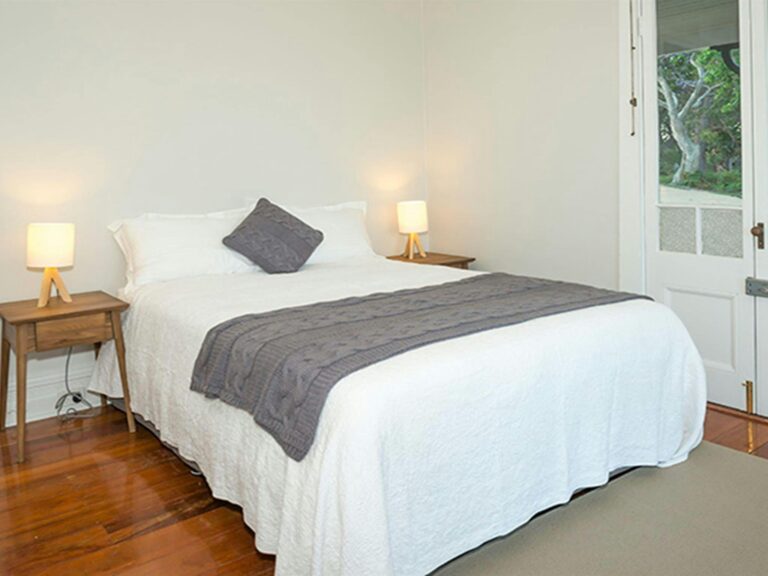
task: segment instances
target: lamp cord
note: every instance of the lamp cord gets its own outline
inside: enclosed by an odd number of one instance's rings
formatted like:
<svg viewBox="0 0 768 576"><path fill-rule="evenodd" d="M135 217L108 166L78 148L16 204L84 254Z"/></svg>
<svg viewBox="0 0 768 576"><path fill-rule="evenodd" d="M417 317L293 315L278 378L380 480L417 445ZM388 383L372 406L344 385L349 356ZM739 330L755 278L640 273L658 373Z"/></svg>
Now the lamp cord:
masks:
<svg viewBox="0 0 768 576"><path fill-rule="evenodd" d="M83 394L81 391L72 391L69 382L69 376L70 364L73 348L69 347L66 359L65 370L65 385L66 391L57 401L55 405L58 418L63 421L92 418L96 416L93 410L93 406ZM82 404L85 406L85 410L77 410L73 404L64 410L68 400L71 400L75 405Z"/></svg>

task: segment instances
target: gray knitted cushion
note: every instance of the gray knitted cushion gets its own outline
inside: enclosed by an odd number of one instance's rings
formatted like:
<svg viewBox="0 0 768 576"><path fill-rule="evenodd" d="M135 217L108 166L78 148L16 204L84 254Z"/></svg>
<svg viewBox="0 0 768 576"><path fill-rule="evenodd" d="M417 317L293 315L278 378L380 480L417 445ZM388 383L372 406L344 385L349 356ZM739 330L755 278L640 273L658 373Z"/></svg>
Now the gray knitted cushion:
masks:
<svg viewBox="0 0 768 576"><path fill-rule="evenodd" d="M254 209L234 231L222 240L225 245L243 255L269 273L278 273L295 272L304 264L323 239L323 233L313 228L265 198L261 198Z"/></svg>

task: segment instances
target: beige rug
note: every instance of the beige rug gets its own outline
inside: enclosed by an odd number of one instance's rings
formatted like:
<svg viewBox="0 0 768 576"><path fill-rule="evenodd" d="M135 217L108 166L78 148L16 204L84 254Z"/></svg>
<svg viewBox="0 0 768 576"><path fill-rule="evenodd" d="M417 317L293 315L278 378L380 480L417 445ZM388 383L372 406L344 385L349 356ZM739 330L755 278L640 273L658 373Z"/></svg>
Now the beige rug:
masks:
<svg viewBox="0 0 768 576"><path fill-rule="evenodd" d="M768 575L768 461L704 442L685 463L668 469L644 468L626 474L608 485L538 517L509 536L496 540L451 562L435 572L433 576L478 576L482 575L545 576L735 576Z"/></svg>

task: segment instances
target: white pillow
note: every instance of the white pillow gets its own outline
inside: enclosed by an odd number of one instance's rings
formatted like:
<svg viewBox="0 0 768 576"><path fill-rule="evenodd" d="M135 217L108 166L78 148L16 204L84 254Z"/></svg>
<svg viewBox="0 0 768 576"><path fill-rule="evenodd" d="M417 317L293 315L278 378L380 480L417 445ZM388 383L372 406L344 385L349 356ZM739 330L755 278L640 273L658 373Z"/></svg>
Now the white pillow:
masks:
<svg viewBox="0 0 768 576"><path fill-rule="evenodd" d="M333 205L310 208L294 207L282 207L287 211L299 218L310 226L323 232L324 236L323 241L313 253L306 264L312 264L336 262L359 256L375 255L371 245L366 226L366 217L367 205L365 201L359 202L350 202Z"/></svg>
<svg viewBox="0 0 768 576"><path fill-rule="evenodd" d="M174 215L146 214L136 218L114 222L109 228L126 259L127 290L132 287L179 278L212 274L222 274L239 273L258 270L249 260L223 245L222 241L249 213L250 207L228 211L197 215Z"/></svg>

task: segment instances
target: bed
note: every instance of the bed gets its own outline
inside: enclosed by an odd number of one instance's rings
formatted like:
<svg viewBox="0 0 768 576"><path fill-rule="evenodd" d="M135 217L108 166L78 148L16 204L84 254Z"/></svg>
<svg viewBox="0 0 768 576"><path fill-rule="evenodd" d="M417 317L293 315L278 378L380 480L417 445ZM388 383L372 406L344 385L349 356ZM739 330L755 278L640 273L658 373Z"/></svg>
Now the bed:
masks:
<svg viewBox="0 0 768 576"><path fill-rule="evenodd" d="M702 439L706 392L702 361L685 328L667 307L643 299L574 311L437 343L396 356L349 375L336 385L325 404L313 446L302 461L291 460L247 412L190 391L192 367L209 328L242 314L460 280L478 272L396 262L368 254L338 261L309 263L297 274L239 273L182 278L135 287L124 296L132 303L124 325L133 409L160 430L161 438L201 468L215 497L240 505L260 551L276 555L277 575L420 575L485 542L516 529L540 511L569 500L576 490L606 483L612 470L634 466L669 466L681 462ZM99 358L90 389L116 397L121 395L114 350L107 345Z"/></svg>

